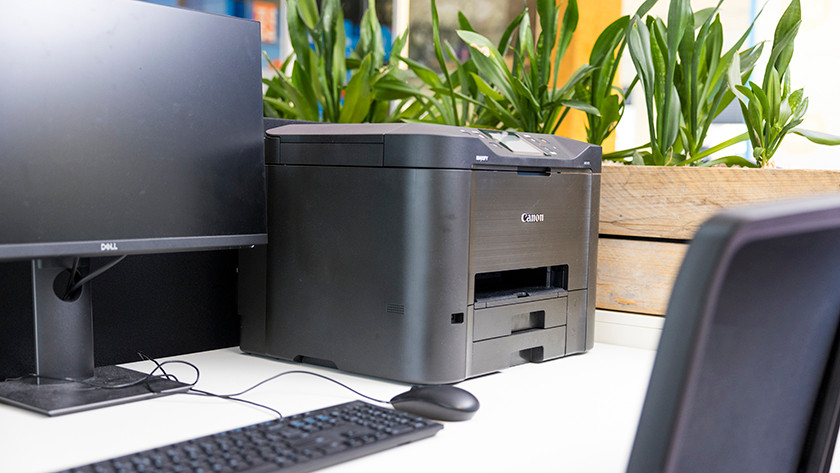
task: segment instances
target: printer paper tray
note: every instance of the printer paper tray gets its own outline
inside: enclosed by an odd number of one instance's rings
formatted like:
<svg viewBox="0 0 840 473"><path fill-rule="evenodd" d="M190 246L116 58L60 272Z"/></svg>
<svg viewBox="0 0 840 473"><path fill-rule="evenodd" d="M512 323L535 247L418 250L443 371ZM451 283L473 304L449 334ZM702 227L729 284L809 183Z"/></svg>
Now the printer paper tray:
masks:
<svg viewBox="0 0 840 473"><path fill-rule="evenodd" d="M496 338L473 343L473 350L470 376L475 376L530 362L538 362L560 357L565 355L566 336L566 326L562 326L541 330L537 329L504 337Z"/></svg>
<svg viewBox="0 0 840 473"><path fill-rule="evenodd" d="M567 321L567 298L564 291L564 297L556 297L549 299L540 300L474 310L473 333L473 341L480 341L500 337L510 336L517 333L534 329L545 329L565 325Z"/></svg>

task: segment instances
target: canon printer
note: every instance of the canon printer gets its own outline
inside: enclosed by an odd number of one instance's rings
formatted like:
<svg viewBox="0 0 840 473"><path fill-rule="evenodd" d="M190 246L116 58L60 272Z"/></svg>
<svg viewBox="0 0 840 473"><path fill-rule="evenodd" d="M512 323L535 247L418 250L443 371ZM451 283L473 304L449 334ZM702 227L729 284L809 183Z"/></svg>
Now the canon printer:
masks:
<svg viewBox="0 0 840 473"><path fill-rule="evenodd" d="M528 362L543 361L589 350L593 345L601 147L555 136L414 123L410 124L290 124L267 130L266 150L269 244L264 249L240 254L239 309L242 321L241 348L244 352L330 367L357 373L418 384L450 383Z"/></svg>

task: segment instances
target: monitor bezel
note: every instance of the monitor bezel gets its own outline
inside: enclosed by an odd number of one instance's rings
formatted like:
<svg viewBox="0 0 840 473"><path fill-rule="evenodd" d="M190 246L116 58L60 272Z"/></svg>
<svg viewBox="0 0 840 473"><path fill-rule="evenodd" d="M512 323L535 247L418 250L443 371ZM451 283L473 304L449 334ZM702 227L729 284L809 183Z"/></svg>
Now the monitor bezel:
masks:
<svg viewBox="0 0 840 473"><path fill-rule="evenodd" d="M127 255L169 253L176 252L233 249L267 244L269 234L265 233L199 236L189 237L172 237L94 241L10 244L0 244L0 260L5 261L28 260L52 257L105 257Z"/></svg>

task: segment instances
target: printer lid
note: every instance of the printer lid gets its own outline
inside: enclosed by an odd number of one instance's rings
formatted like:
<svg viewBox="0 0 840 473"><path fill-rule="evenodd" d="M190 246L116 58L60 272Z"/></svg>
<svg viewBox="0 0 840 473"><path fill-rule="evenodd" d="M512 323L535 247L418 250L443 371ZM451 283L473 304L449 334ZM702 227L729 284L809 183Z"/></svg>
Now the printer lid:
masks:
<svg viewBox="0 0 840 473"><path fill-rule="evenodd" d="M401 167L419 168L540 170L573 169L601 172L601 147L558 136L420 123L374 123L352 124L316 123L293 123L267 130L267 140L275 142L267 148L267 163L281 164Z"/></svg>

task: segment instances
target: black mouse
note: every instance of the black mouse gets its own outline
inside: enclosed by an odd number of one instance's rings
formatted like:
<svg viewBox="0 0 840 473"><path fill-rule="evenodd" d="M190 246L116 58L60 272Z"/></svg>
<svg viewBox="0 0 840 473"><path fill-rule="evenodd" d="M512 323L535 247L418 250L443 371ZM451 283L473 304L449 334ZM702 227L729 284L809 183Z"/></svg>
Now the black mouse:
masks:
<svg viewBox="0 0 840 473"><path fill-rule="evenodd" d="M460 388L449 385L427 385L425 386L416 386L411 389L392 398L390 402L395 409L431 419L443 421L462 421L470 419L480 407L479 401L470 393Z"/></svg>

